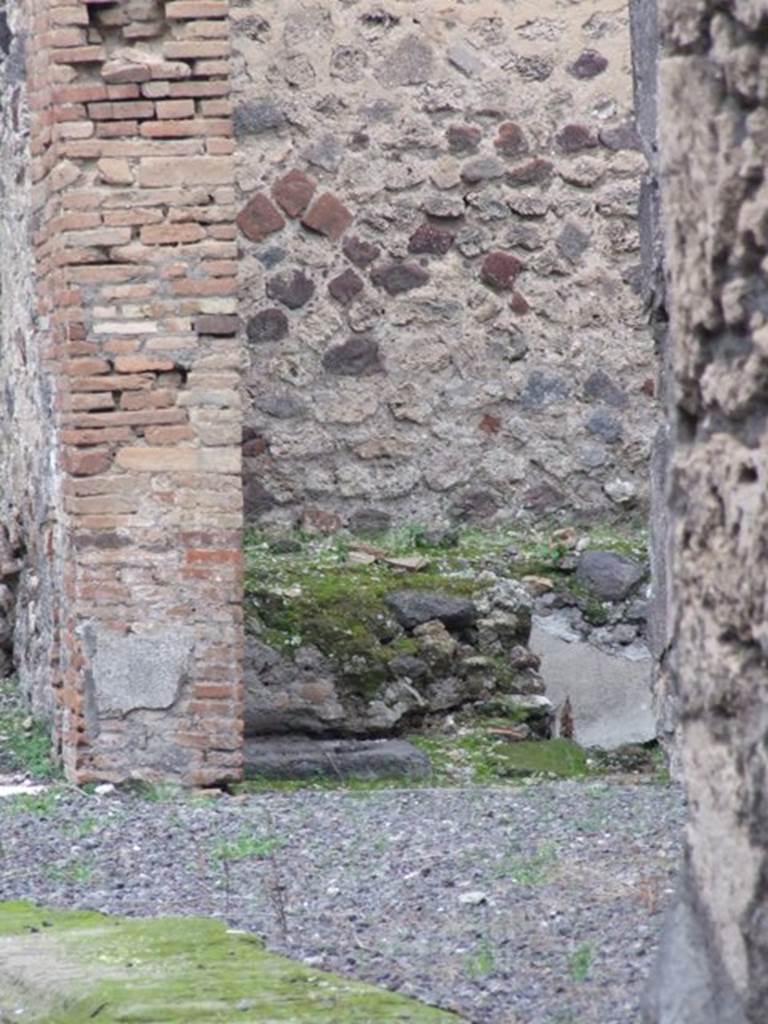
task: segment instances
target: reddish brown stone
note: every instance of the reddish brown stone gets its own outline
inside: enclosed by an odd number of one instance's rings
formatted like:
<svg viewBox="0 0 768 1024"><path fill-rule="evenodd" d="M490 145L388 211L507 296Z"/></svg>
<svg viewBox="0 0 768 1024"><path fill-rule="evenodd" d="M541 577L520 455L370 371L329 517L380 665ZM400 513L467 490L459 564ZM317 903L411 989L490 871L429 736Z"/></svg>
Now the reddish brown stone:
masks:
<svg viewBox="0 0 768 1024"><path fill-rule="evenodd" d="M269 235L282 229L285 225L285 219L264 193L256 193L242 209L237 218L237 225L246 237L255 242L261 242Z"/></svg>
<svg viewBox="0 0 768 1024"><path fill-rule="evenodd" d="M493 435L499 432L502 420L497 416L490 414L485 414L479 424L480 430L489 435Z"/></svg>
<svg viewBox="0 0 768 1024"><path fill-rule="evenodd" d="M506 122L499 125L497 138L494 142L495 149L505 157L518 157L528 152L528 144L524 133L518 124L511 122Z"/></svg>
<svg viewBox="0 0 768 1024"><path fill-rule="evenodd" d="M425 270L416 264L410 263L392 263L376 268L372 273L372 279L375 284L383 288L392 296L424 286L429 280L429 275Z"/></svg>
<svg viewBox="0 0 768 1024"><path fill-rule="evenodd" d="M108 450L100 449L92 449L88 451L77 451L69 450L64 453L64 469L73 476L90 476L105 472L111 464L112 456Z"/></svg>
<svg viewBox="0 0 768 1024"><path fill-rule="evenodd" d="M510 253L495 251L488 254L484 259L481 270L481 277L485 283L498 290L511 290L516 278L523 268L519 259Z"/></svg>
<svg viewBox="0 0 768 1024"><path fill-rule="evenodd" d="M347 269L342 273L335 277L329 282L328 290L332 297L344 305L348 305L363 289L364 285L362 280L352 269Z"/></svg>
<svg viewBox="0 0 768 1024"><path fill-rule="evenodd" d="M506 173L506 180L511 185L519 185L540 184L549 180L553 172L553 164L549 161L538 157L511 168Z"/></svg>
<svg viewBox="0 0 768 1024"><path fill-rule="evenodd" d="M343 251L347 258L359 268L364 268L368 266L376 260L380 254L380 247L351 235L343 244Z"/></svg>
<svg viewBox="0 0 768 1024"><path fill-rule="evenodd" d="M641 386L641 392L650 397L655 397L656 388L655 381L651 378L646 378Z"/></svg>
<svg viewBox="0 0 768 1024"><path fill-rule="evenodd" d="M296 218L305 211L316 189L316 182L299 170L292 170L278 180L272 188L272 196L289 218Z"/></svg>
<svg viewBox="0 0 768 1024"><path fill-rule="evenodd" d="M598 136L591 127L581 124L567 124L555 135L555 141L559 149L565 153L573 153L598 147Z"/></svg>
<svg viewBox="0 0 768 1024"><path fill-rule="evenodd" d="M409 239L409 252L416 254L422 254L445 255L451 247L455 237L452 233L430 224L422 224Z"/></svg>
<svg viewBox="0 0 768 1024"><path fill-rule="evenodd" d="M476 126L464 125L452 125L447 129L446 136L450 152L457 153L471 153L476 152L482 138L482 130Z"/></svg>
<svg viewBox="0 0 768 1024"><path fill-rule="evenodd" d="M237 315L217 314L205 314L195 317L195 331L199 334L219 336L231 336L237 334L240 327L240 320Z"/></svg>
<svg viewBox="0 0 768 1024"><path fill-rule="evenodd" d="M344 233L353 221L353 217L349 210L331 193L323 193L312 205L301 221L304 226L311 230L324 235L334 240L338 240Z"/></svg>
<svg viewBox="0 0 768 1024"><path fill-rule="evenodd" d="M512 296L510 303L510 309L515 313L519 315L524 315L530 311L530 306L524 296L519 292L515 291Z"/></svg>

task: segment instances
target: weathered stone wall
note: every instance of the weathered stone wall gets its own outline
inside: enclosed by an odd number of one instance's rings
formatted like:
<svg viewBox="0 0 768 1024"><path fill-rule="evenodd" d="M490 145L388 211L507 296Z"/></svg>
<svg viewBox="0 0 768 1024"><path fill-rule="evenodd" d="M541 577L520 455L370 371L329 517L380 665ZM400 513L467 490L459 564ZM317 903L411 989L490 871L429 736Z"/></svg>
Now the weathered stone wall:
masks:
<svg viewBox="0 0 768 1024"><path fill-rule="evenodd" d="M53 508L57 486L52 459L53 384L45 366L35 302L34 231L29 154L29 118L25 78L25 58L29 43L29 23L21 3L0 4L0 210L0 374L0 467L0 646L4 648L3 667L17 670L33 710L50 718L53 705L50 671L56 628L57 580L53 556Z"/></svg>
<svg viewBox="0 0 768 1024"><path fill-rule="evenodd" d="M233 10L243 304L250 354L245 444L246 502L249 516L332 527L342 521L358 526L414 519L564 514L595 518L645 508L648 449L654 430L654 352L639 296L637 197L645 162L632 124L628 10L603 0L575 4L523 2L315 3L287 0L278 4L238 3Z"/></svg>
<svg viewBox="0 0 768 1024"><path fill-rule="evenodd" d="M3 501L29 500L20 483L27 452L35 452L30 488L37 516L46 515L46 494L36 494L38 465L54 483L52 542L34 536L32 516L21 516L24 544L44 542L60 613L34 683L56 693L56 724L66 770L72 779L173 778L188 784L207 784L238 775L242 761L242 584L239 366L233 148L229 98L229 4L216 0L57 3L53 0L24 0L21 9L32 45L27 46L28 97L31 114L27 194L19 198L19 251L30 247L24 232L26 203L31 211L33 255L20 251L18 268L5 272L4 304L15 304L4 329L4 382L18 403L15 414L6 396L6 415L20 432L5 460L5 477L20 482ZM14 207L4 212L7 229L14 230Z"/></svg>
<svg viewBox="0 0 768 1024"><path fill-rule="evenodd" d="M658 1024L762 1024L768 1005L768 670L766 549L768 453L766 378L768 370L768 287L765 270L768 253L768 182L766 172L768 77L768 17L764 3L664 0L660 5L662 44L659 102L662 186L670 297L675 441L671 500L676 596L670 637L674 646L684 771L689 800L688 848L681 897L670 924L647 1019Z"/></svg>

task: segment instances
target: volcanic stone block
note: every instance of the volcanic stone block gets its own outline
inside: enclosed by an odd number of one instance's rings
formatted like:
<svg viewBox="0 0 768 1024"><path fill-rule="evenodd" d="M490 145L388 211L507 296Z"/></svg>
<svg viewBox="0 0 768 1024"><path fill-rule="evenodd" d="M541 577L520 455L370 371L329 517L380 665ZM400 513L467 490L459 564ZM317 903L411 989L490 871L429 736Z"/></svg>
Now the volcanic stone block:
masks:
<svg viewBox="0 0 768 1024"><path fill-rule="evenodd" d="M512 290L515 280L523 268L521 261L512 254L501 251L493 251L486 256L481 267L481 277L485 283L497 290Z"/></svg>
<svg viewBox="0 0 768 1024"><path fill-rule="evenodd" d="M555 143L562 152L567 154L579 152L597 147L599 142L598 137L594 129L589 126L581 124L567 124L561 128L555 137Z"/></svg>
<svg viewBox="0 0 768 1024"><path fill-rule="evenodd" d="M301 269L294 269L284 271L275 275L268 280L266 287L267 295L291 309L297 309L303 307L313 297L315 290L314 283Z"/></svg>
<svg viewBox="0 0 768 1024"><path fill-rule="evenodd" d="M314 193L316 186L315 181L299 170L292 170L278 180L271 189L273 197L282 210L291 218L296 218L305 211Z"/></svg>
<svg viewBox="0 0 768 1024"><path fill-rule="evenodd" d="M553 176L553 164L549 161L538 157L524 163L508 169L505 176L508 183L514 186L522 186L532 184L541 184L546 182Z"/></svg>
<svg viewBox="0 0 768 1024"><path fill-rule="evenodd" d="M281 128L286 122L284 111L270 97L259 97L239 103L234 110L233 121L235 135L239 137L250 135L258 135Z"/></svg>
<svg viewBox="0 0 768 1024"><path fill-rule="evenodd" d="M421 267L413 263L391 263L374 269L371 276L374 283L383 288L391 295L395 295L422 287L429 282L429 274Z"/></svg>
<svg viewBox="0 0 768 1024"><path fill-rule="evenodd" d="M348 269L335 277L329 282L328 290L332 297L342 304L347 306L363 290L364 286L363 280L351 269Z"/></svg>
<svg viewBox="0 0 768 1024"><path fill-rule="evenodd" d="M568 71L574 78L581 79L590 79L595 77L604 72L608 66L608 60L600 53L592 49L584 49L577 59L568 67Z"/></svg>
<svg viewBox="0 0 768 1024"><path fill-rule="evenodd" d="M363 269L373 263L377 259L380 254L380 248L374 244L361 239L355 236L350 236L343 242L343 251L347 258L359 268Z"/></svg>
<svg viewBox="0 0 768 1024"><path fill-rule="evenodd" d="M460 124L462 125L452 125L447 128L446 135L449 151L453 153L472 153L476 152L481 141L483 133L481 128L471 125Z"/></svg>
<svg viewBox="0 0 768 1024"><path fill-rule="evenodd" d="M419 227L409 239L409 252L416 254L422 254L445 255L451 247L455 236L450 232L430 224L424 224Z"/></svg>
<svg viewBox="0 0 768 1024"><path fill-rule="evenodd" d="M325 354L322 361L324 368L330 373L341 376L361 377L385 372L382 364L378 342L366 335L355 335L343 344L329 349Z"/></svg>
<svg viewBox="0 0 768 1024"><path fill-rule="evenodd" d="M598 599L609 601L620 601L626 599L638 586L647 575L646 567L627 557L611 551L592 550L584 552L580 557L576 573L576 580Z"/></svg>
<svg viewBox="0 0 768 1024"><path fill-rule="evenodd" d="M323 193L312 205L302 219L302 224L309 229L337 241L342 236L353 221L353 214L331 193Z"/></svg>
<svg viewBox="0 0 768 1024"><path fill-rule="evenodd" d="M255 242L261 242L269 235L282 229L285 225L285 219L264 193L256 193L242 209L237 218L237 225L246 237Z"/></svg>
<svg viewBox="0 0 768 1024"><path fill-rule="evenodd" d="M497 138L494 143L497 152L508 158L518 157L528 152L528 143L522 128L514 122L506 122L499 125Z"/></svg>
<svg viewBox="0 0 768 1024"><path fill-rule="evenodd" d="M282 340L288 334L289 324L287 316L279 308L270 308L261 311L247 321L247 338L250 343L254 344L274 342Z"/></svg>
<svg viewBox="0 0 768 1024"><path fill-rule="evenodd" d="M385 602L392 610L398 622L406 629L411 630L420 625L438 619L448 630L462 630L471 627L478 617L478 610L472 601L466 598L442 593L413 590L393 591L385 597Z"/></svg>

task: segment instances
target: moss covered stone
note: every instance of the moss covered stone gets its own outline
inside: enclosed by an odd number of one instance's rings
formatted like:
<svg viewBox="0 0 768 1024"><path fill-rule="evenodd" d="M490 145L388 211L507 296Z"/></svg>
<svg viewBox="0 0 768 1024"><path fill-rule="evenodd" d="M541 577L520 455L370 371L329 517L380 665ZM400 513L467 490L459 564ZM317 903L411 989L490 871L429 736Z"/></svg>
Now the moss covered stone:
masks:
<svg viewBox="0 0 768 1024"><path fill-rule="evenodd" d="M159 1024L268 1024L368 1024L372 1021L408 1024L448 1024L461 1018L409 999L268 953L254 936L229 931L219 922L199 918L125 919L89 912L42 909L27 903L0 903L0 1019L22 1020L29 1024L79 1024L94 1019L107 1024L132 1021Z"/></svg>

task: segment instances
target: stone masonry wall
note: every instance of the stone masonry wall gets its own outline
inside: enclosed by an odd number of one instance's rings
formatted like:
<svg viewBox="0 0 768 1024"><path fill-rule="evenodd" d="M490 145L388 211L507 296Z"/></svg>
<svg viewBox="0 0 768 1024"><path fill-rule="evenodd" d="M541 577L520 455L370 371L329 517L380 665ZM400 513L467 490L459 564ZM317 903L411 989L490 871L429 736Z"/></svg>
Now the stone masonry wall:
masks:
<svg viewBox="0 0 768 1024"><path fill-rule="evenodd" d="M30 186L29 147L29 121L25 77L25 55L29 46L29 25L20 3L0 4L0 205L3 215L0 219L0 426L0 672L18 671L32 709L41 716L52 718L53 700L50 677L57 613L57 581L53 567L55 480L51 456L53 445L53 386L46 372L37 326L34 293L33 229Z"/></svg>
<svg viewBox="0 0 768 1024"><path fill-rule="evenodd" d="M34 44L26 48L31 127L29 168L34 235L35 331L24 340L36 350L28 366L14 356L4 364L11 392L34 395L40 379L52 382L53 430L25 417L26 445L39 430L53 485L55 520L49 559L61 610L57 631L49 638L47 677L57 697L56 723L66 771L71 779L172 778L187 784L207 784L239 775L242 737L241 513L239 365L232 131L229 113L229 6L222 0L131 0L127 2L26 0L21 8Z"/></svg>
<svg viewBox="0 0 768 1024"><path fill-rule="evenodd" d="M263 4L241 0L233 6L242 299L250 362L244 447L247 515L309 526L385 526L390 521L563 515L606 518L645 509L648 453L654 429L654 351L639 295L638 190L645 162L632 124L628 10L607 0L450 3L358 0L334 4L292 0Z"/></svg>
<svg viewBox="0 0 768 1024"><path fill-rule="evenodd" d="M768 1006L768 581L766 570L766 531L768 527L768 402L766 392L768 368L768 177L765 170L768 141L768 14L765 3L663 0L659 7L662 47L659 103L662 195L671 320L675 447L672 466L671 525L673 536L674 615L670 627L684 774L688 800L687 851L680 898L669 923L647 1017L654 1024L763 1024Z"/></svg>

